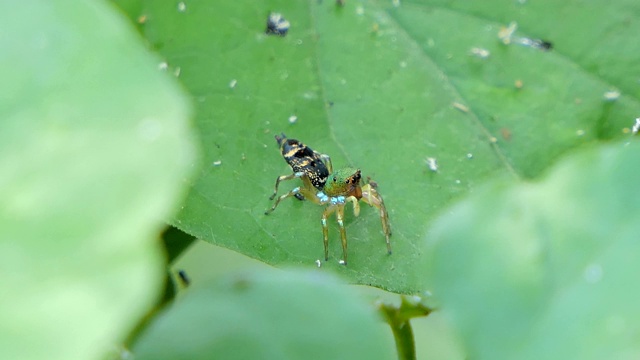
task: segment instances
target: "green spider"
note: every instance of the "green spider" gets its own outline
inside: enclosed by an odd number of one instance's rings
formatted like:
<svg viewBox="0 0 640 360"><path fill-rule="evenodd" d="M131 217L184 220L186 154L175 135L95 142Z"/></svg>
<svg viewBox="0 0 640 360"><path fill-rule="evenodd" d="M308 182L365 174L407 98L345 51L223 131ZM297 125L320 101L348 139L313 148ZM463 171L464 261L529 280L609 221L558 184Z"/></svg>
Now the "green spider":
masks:
<svg viewBox="0 0 640 360"><path fill-rule="evenodd" d="M278 188L281 181L299 178L303 181L303 185L295 188L283 195L279 196L272 207L266 211L265 215L271 214L282 200L294 196L299 199L305 198L318 205L326 205L321 221L322 226L325 261L328 261L328 231L327 218L335 212L340 231L343 253L343 258L339 263L347 265L347 239L344 224L344 209L346 204L351 202L355 216L359 215L360 209L359 200L378 208L387 247L387 252L391 254L390 236L391 232L387 212L382 197L376 190L377 186L370 183L361 186L361 170L347 167L333 172L330 156L316 152L298 140L288 138L283 134L274 136L284 158L293 170L293 174L280 176L276 180L273 195L269 198L273 200L277 194Z"/></svg>

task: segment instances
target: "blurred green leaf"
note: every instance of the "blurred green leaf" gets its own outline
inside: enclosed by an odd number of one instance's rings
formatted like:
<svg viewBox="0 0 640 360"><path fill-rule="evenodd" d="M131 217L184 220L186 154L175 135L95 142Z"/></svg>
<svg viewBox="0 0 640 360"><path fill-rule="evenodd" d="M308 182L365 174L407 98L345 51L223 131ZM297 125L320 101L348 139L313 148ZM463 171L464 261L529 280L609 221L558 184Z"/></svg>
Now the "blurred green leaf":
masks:
<svg viewBox="0 0 640 360"><path fill-rule="evenodd" d="M269 265L247 257L239 253L198 240L178 261L173 264L174 269L185 269L192 280L192 286L212 281L217 281L228 277L230 273L245 272L264 272L273 268ZM418 359L442 360L463 360L465 356L448 319L436 310L427 317L417 317L410 321L415 335L416 350ZM367 304L401 304L401 297L396 294L367 286L349 286L348 288L353 288ZM430 307L429 298L421 297L423 305ZM182 291L178 294L178 298L193 289L189 287L186 291ZM391 330L387 329L387 337L391 339Z"/></svg>
<svg viewBox="0 0 640 360"><path fill-rule="evenodd" d="M477 191L467 200L457 205L435 223L433 230L427 234L428 255L424 261L422 273L426 274L445 315L451 318L468 347L468 357L480 359L631 359L640 356L640 311L637 305L640 289L636 284L640 268L637 256L640 251L640 193L637 189L640 182L640 142L617 144L576 154L560 164L542 182L511 185L505 181L493 183Z"/></svg>
<svg viewBox="0 0 640 360"><path fill-rule="evenodd" d="M188 105L181 93L167 77L158 73L157 61L141 49L137 34L102 1L35 1L5 2L0 6L2 60L0 98L0 264L3 294L0 298L0 348L5 359L98 359L120 342L159 295L161 282L165 274L163 256L158 244L158 234L181 194L180 188L194 155L186 122Z"/></svg>
<svg viewBox="0 0 640 360"><path fill-rule="evenodd" d="M208 359L212 357L224 359L390 359L393 355L393 346L388 330L372 308L364 306L355 289L348 288L323 273L269 270L232 277L220 282L195 284L167 311L158 318L141 337L133 349L136 359L172 360L185 359Z"/></svg>
<svg viewBox="0 0 640 360"><path fill-rule="evenodd" d="M427 287L414 270L422 256L419 243L435 215L454 200L464 196L496 173L507 173L516 178L534 178L568 150L599 140L620 137L640 111L638 80L626 74L638 74L640 59L635 33L640 26L638 3L630 0L612 3L602 0L584 3L551 1L515 2L399 1L350 1L342 8L333 1L251 1L217 2L193 0L177 3L121 1L150 44L168 60L169 71L178 76L197 104L196 120L205 153L205 165L192 186L188 201L172 223L189 234L272 264L313 266L322 256L321 209L309 203L288 200L267 218L262 213L273 204L268 199L277 176L291 172L278 152L273 136L282 132L332 156L335 166L355 165L378 183L390 213L394 254L387 257L378 215L367 207L356 220L349 211L346 218L350 258L348 267L338 266L341 251L337 226L330 228L330 261L322 265L347 277L351 282L374 285L393 291L411 293ZM286 38L264 35L268 12L278 11L292 24ZM518 25L508 46L498 39L499 30L515 21ZM552 42L554 48L548 52L525 43L540 39ZM430 171L425 159L434 158L439 170ZM285 184L282 192L296 185Z"/></svg>

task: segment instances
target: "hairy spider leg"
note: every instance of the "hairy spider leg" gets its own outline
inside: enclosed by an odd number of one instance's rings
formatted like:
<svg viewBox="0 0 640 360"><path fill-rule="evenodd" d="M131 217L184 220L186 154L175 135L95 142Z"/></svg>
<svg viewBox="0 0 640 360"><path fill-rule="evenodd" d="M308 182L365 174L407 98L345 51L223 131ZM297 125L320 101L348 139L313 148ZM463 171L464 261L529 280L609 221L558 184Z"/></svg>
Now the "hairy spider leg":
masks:
<svg viewBox="0 0 640 360"><path fill-rule="evenodd" d="M334 211L336 210L336 206L331 206L327 207L323 212L321 221L323 234L323 243L324 249L325 261L328 261L328 230L327 219L330 214Z"/></svg>
<svg viewBox="0 0 640 360"><path fill-rule="evenodd" d="M270 196L269 200L273 200L277 194L277 192L279 185L281 181L291 180L291 179L303 177L305 174L302 172L294 172L296 173L291 173L293 174L279 176L276 180L274 189L274 193Z"/></svg>
<svg viewBox="0 0 640 360"><path fill-rule="evenodd" d="M344 212L345 204L352 201L355 216L358 216L360 208L357 197L351 196L346 199L344 203L333 204L328 206L323 213L321 222L322 224L325 261L328 261L328 231L327 218L334 212L336 213L337 223L338 223L341 237L341 241L343 252L343 259L341 263L346 266L347 262L347 249L348 247L346 234L346 230L344 226Z"/></svg>
<svg viewBox="0 0 640 360"><path fill-rule="evenodd" d="M358 200L358 198L354 196L349 196L346 200L346 202L352 202L354 215L357 217L358 217L360 212L360 208Z"/></svg>
<svg viewBox="0 0 640 360"><path fill-rule="evenodd" d="M328 230L327 219L332 213L336 213L337 222L339 226L340 233L343 252L343 259L340 264L347 265L347 244L346 231L344 225L344 203L339 204L330 205L323 211L322 218L323 241L324 247L325 261L328 261Z"/></svg>
<svg viewBox="0 0 640 360"><path fill-rule="evenodd" d="M304 186L300 187L296 187L287 193L278 197L276 201L272 207L266 211L265 210L265 215L268 215L275 210L279 203L283 200L289 197L300 195L316 204L321 205L325 204L316 194L315 188L313 186L310 180L303 172L300 177L303 181ZM283 178L288 176L282 176L277 179ZM297 177L295 176L290 179Z"/></svg>
<svg viewBox="0 0 640 360"><path fill-rule="evenodd" d="M382 227L386 240L388 254L392 253L390 242L391 231L389 223L388 214L382 198L375 188L369 184L367 184L362 187L362 200L371 206L375 206L379 211ZM354 210L355 212L355 205Z"/></svg>

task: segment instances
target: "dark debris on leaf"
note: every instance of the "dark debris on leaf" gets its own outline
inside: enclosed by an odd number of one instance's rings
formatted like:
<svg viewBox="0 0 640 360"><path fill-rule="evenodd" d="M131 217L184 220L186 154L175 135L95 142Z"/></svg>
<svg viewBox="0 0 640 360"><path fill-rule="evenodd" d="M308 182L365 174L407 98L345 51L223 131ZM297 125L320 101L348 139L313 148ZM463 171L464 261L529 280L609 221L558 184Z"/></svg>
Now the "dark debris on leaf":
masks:
<svg viewBox="0 0 640 360"><path fill-rule="evenodd" d="M280 13L275 13L273 12L268 15L267 22L267 26L265 32L266 34L271 35L285 36L289 30L290 24Z"/></svg>

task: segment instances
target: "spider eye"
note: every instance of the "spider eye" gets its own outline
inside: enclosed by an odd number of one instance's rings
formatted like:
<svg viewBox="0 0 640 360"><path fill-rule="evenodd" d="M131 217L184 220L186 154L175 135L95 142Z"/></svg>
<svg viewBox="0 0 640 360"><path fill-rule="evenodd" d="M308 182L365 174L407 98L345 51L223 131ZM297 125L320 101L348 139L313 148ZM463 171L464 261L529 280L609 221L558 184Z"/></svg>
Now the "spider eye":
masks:
<svg viewBox="0 0 640 360"><path fill-rule="evenodd" d="M337 180L335 176L333 178L334 183L335 182L337 181Z"/></svg>

